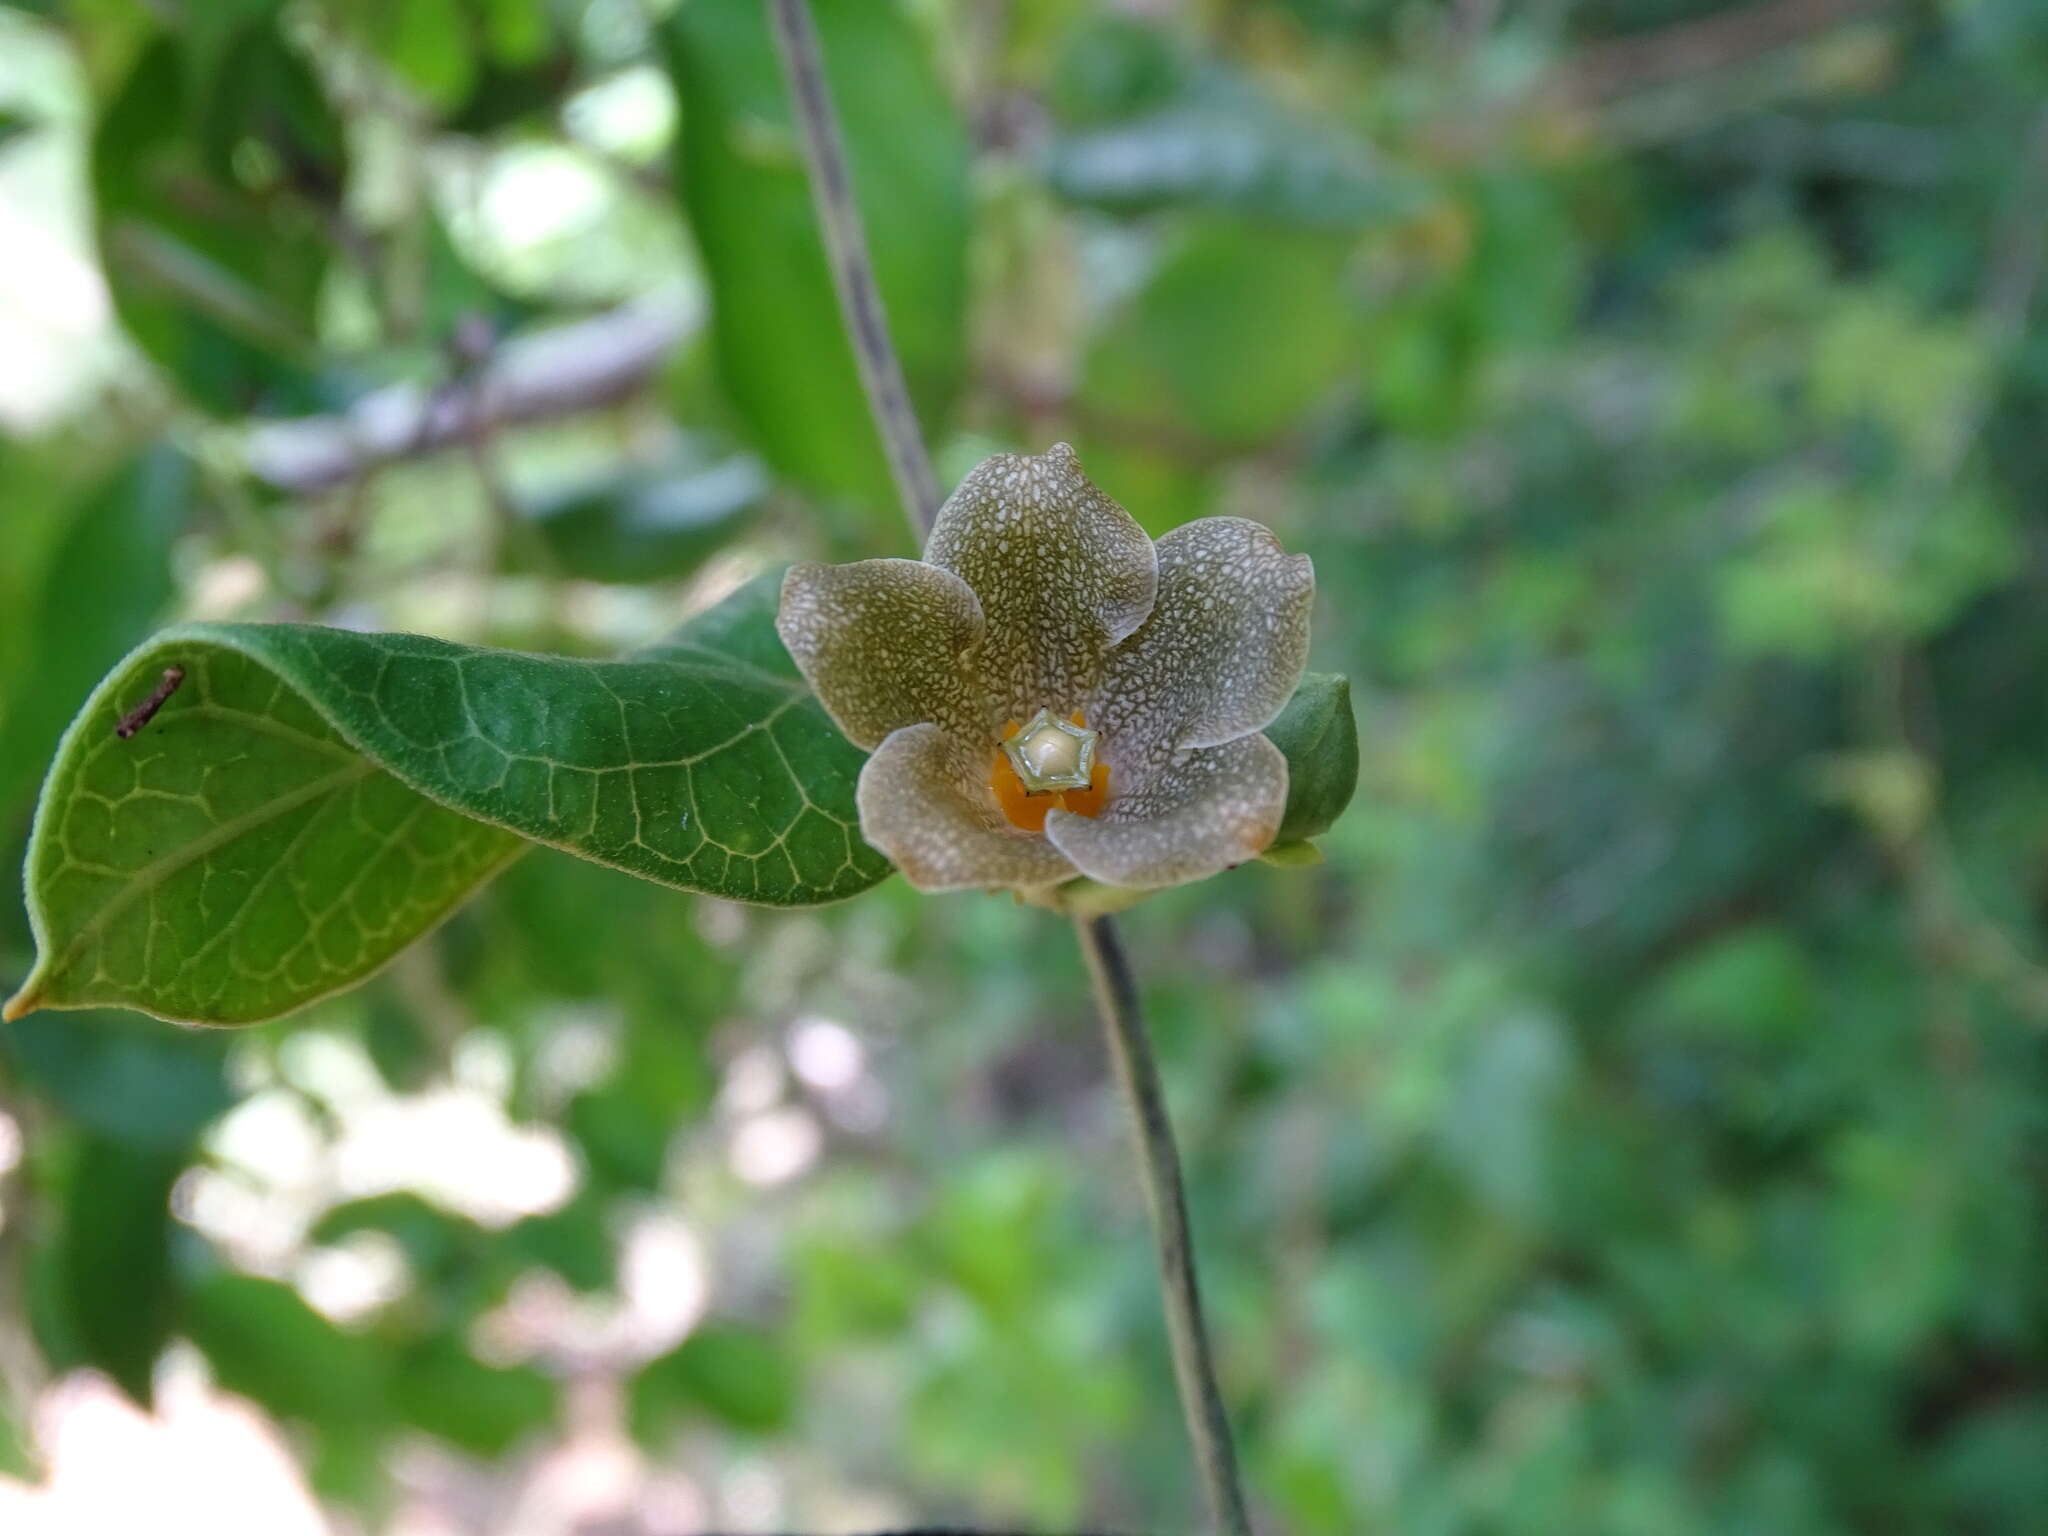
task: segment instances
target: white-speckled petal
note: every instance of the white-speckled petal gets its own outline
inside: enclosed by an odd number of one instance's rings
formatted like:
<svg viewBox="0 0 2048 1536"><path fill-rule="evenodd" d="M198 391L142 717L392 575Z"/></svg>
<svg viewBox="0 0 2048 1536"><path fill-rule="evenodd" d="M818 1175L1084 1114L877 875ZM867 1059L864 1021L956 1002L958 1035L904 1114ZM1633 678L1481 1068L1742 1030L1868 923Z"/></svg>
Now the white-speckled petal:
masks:
<svg viewBox="0 0 2048 1536"><path fill-rule="evenodd" d="M1259 730L1280 714L1298 682L1308 655L1314 577L1309 557L1287 554L1269 528L1241 517L1210 517L1187 523L1158 540L1159 587L1154 609L1144 625L1110 654L1095 694L1084 706L1089 724L1101 732L1104 758L1130 788L1139 788L1162 760L1176 750L1217 746Z"/></svg>
<svg viewBox="0 0 2048 1536"><path fill-rule="evenodd" d="M893 732L876 750L862 769L856 790L863 836L896 864L910 883L925 892L972 888L1039 888L1073 878L1074 865L1042 836L1016 828L1002 814L987 783L991 764L988 746L929 724L915 724Z"/></svg>
<svg viewBox="0 0 2048 1536"><path fill-rule="evenodd" d="M1285 805L1288 781L1286 759L1263 735L1251 734L1220 746L1176 753L1136 792L1118 793L1095 819L1056 809L1047 817L1046 836L1084 875L1107 884L1135 888L1161 887L1202 879L1257 856L1274 840Z"/></svg>
<svg viewBox="0 0 2048 1536"><path fill-rule="evenodd" d="M1070 446L1058 443L1042 455L994 454L968 475L942 508L927 545L926 559L963 577L981 601L988 631L977 662L992 700L1010 718L1023 721L1043 707L1062 715L1085 705L1111 648L1138 629L1152 609L1158 572L1152 542L1128 513L1086 479Z"/></svg>
<svg viewBox="0 0 2048 1536"><path fill-rule="evenodd" d="M873 559L842 565L801 564L791 567L783 584L776 626L787 649L836 723L854 744L871 749L901 726L931 721L968 733L988 729L987 707L967 668L966 655L982 638L984 626L979 600L958 576L917 560Z"/></svg>

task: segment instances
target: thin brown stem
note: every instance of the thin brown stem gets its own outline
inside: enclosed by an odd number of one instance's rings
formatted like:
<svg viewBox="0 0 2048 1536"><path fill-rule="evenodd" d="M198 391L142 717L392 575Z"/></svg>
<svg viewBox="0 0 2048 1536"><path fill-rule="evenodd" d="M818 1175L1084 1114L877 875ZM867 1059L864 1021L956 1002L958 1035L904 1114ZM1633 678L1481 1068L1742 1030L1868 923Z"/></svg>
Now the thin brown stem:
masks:
<svg viewBox="0 0 2048 1536"><path fill-rule="evenodd" d="M892 476L919 544L930 531L940 504L936 479L890 332L855 196L843 138L829 92L821 47L807 0L768 0L768 10L800 133L808 179L844 324Z"/></svg>
<svg viewBox="0 0 2048 1536"><path fill-rule="evenodd" d="M1176 1376L1202 1482L1220 1536L1253 1536L1203 1318L1177 1152L1156 1068L1144 1029L1132 973L1110 918L1076 916L1076 932L1091 972L1116 1074L1131 1115L1155 1237ZM817 33L806 0L766 0L801 135L808 177L842 314L868 402L910 524L920 543L929 532L940 507L936 481L889 331L854 194L840 127L831 102Z"/></svg>
<svg viewBox="0 0 2048 1536"><path fill-rule="evenodd" d="M1216 1529L1225 1536L1252 1536L1229 1423L1218 1382L1203 1313L1179 1160L1162 1087L1141 1013L1134 976L1111 917L1076 918L1076 933L1090 972L1115 1071L1136 1139L1143 1185L1152 1221L1175 1374L1198 1469Z"/></svg>

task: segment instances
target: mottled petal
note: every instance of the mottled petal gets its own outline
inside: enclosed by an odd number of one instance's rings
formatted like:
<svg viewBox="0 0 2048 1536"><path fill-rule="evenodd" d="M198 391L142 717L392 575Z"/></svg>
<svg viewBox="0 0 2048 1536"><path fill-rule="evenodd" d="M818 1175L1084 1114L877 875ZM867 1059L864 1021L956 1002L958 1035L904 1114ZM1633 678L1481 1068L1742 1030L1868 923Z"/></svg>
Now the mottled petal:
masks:
<svg viewBox="0 0 2048 1536"><path fill-rule="evenodd" d="M1107 884L1139 888L1166 886L1201 879L1256 856L1270 844L1280 823L1288 789L1285 757L1261 735L1251 734L1217 747L1178 753L1157 769L1143 789L1115 795L1097 818L1054 809L1047 818L1046 836L1083 874Z"/></svg>
<svg viewBox="0 0 2048 1536"><path fill-rule="evenodd" d="M1136 789L1157 764L1175 750L1216 746L1258 731L1280 713L1298 682L1307 658L1314 579L1309 558L1286 553L1270 530L1255 522L1235 517L1210 517L1187 523L1158 540L1159 585L1154 609L1144 625L1111 653L1094 697L1085 704L1087 723L1101 732L1105 760Z"/></svg>
<svg viewBox="0 0 2048 1536"><path fill-rule="evenodd" d="M973 888L1035 888L1073 878L1074 866L1042 836L1013 827L1002 814L989 787L990 747L926 723L895 730L875 751L860 773L857 794L862 830L867 840L895 863L912 885L927 891Z"/></svg>
<svg viewBox="0 0 2048 1536"><path fill-rule="evenodd" d="M1132 517L1085 477L1071 448L1059 443L1042 456L996 454L967 476L942 508L926 549L926 560L959 574L980 598L988 630L978 661L985 686L1006 717L1022 721L1046 707L1062 715L1085 704L1110 649L1141 626L1153 607L1157 568L1152 543Z"/></svg>
<svg viewBox="0 0 2048 1536"><path fill-rule="evenodd" d="M873 559L842 565L800 564L790 568L783 585L776 626L785 646L840 729L860 748L873 748L892 731L907 725L933 721L964 732L986 731L990 723L963 658L983 636L983 617L976 596L958 576L912 559Z"/></svg>

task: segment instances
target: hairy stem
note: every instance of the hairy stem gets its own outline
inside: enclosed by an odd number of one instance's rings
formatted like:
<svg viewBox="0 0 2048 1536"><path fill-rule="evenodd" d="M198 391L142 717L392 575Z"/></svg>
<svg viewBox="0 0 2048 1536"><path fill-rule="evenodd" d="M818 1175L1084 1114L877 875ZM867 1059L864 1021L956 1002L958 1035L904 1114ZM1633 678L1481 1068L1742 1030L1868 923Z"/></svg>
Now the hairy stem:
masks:
<svg viewBox="0 0 2048 1536"><path fill-rule="evenodd" d="M820 45L807 0L768 0L768 11L800 132L810 189L823 235L831 274L846 330L898 493L920 545L936 519L940 499L933 470L891 337L854 193L843 138L829 93Z"/></svg>
<svg viewBox="0 0 2048 1536"><path fill-rule="evenodd" d="M1076 917L1076 932L1090 972L1115 1071L1136 1136L1142 1180L1153 1226L1175 1374L1199 1471L1215 1525L1224 1536L1251 1536L1252 1530L1241 1486L1229 1422L1219 1388L1203 1313L1177 1150L1158 1074L1139 1006L1135 980L1111 917Z"/></svg>

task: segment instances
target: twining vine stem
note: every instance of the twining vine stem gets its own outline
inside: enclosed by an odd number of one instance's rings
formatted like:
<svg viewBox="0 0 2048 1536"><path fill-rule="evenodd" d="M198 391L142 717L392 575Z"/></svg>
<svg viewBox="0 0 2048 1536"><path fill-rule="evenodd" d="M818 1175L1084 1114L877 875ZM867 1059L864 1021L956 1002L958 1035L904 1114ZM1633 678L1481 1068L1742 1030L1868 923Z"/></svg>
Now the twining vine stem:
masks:
<svg viewBox="0 0 2048 1536"><path fill-rule="evenodd" d="M806 0L768 0L767 7L800 133L810 189L823 233L831 275L863 387L896 485L920 546L935 520L940 502L936 479L891 337L851 180L843 139L830 97L819 38Z"/></svg>
<svg viewBox="0 0 2048 1536"><path fill-rule="evenodd" d="M1179 1159L1158 1072L1140 1010L1135 978L1111 918L1076 916L1076 933L1089 969L1116 1076L1137 1137L1141 1176L1152 1222L1176 1379L1202 1481L1215 1523L1224 1536L1251 1536L1229 1422L1220 1392L1203 1313Z"/></svg>
<svg viewBox="0 0 2048 1536"><path fill-rule="evenodd" d="M1075 917L1076 933L1091 975L1117 1078L1130 1113L1154 1234L1177 1384L1212 1517L1221 1536L1253 1536L1205 1326L1177 1150L1129 963L1109 916ZM932 466L891 339L852 186L843 137L828 91L820 42L806 0L767 0L767 8L800 131L808 177L842 314L865 393L913 532L921 545L936 518L940 500Z"/></svg>

